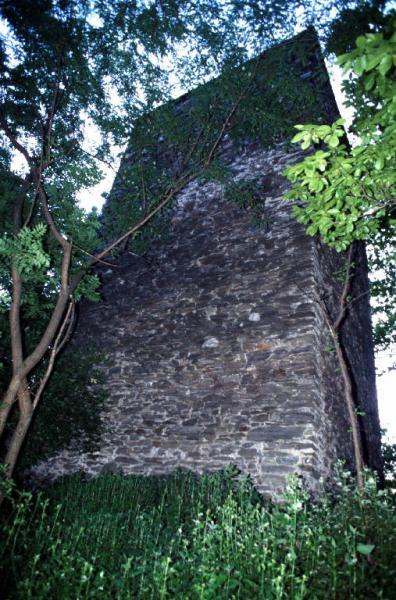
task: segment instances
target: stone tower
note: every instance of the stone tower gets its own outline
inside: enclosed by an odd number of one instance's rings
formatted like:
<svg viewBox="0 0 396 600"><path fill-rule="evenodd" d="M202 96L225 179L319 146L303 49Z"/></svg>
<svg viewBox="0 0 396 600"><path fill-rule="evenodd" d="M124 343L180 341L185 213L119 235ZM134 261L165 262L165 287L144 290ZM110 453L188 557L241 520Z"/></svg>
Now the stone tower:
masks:
<svg viewBox="0 0 396 600"><path fill-rule="evenodd" d="M166 217L167 237L153 239L143 258L126 251L118 260L116 268L100 267L103 302L84 305L76 343L95 342L109 357L104 369L108 399L104 416L106 427L99 452L88 456L68 449L47 462L46 469L58 473L82 469L91 473L112 470L128 473L162 474L180 468L201 472L219 469L231 463L250 475L260 491L276 497L290 472L299 472L314 489L319 477L328 475L336 458L343 458L353 467L351 436L341 376L318 299L324 297L335 306L342 286L336 276L346 258L323 246L318 239L307 237L282 196L288 185L282 174L286 166L301 159L303 153L287 144L293 124L319 118L330 123L339 115L316 40L311 30L282 45L286 71L294 71L294 82L315 95L316 109L310 112L302 95L293 100L277 96L274 101L286 120L269 142L248 134L242 143L234 141L231 130L221 141L220 158L228 167L225 181L192 179L182 188ZM342 330L357 402L364 414L361 425L367 461L374 467L380 467L380 439L368 295L367 268L363 246L356 249L353 291L355 301ZM229 200L224 190L228 183L254 182L261 204L264 223L254 225L250 211ZM111 223L126 195L125 175L137 160L132 143L125 156L103 215ZM182 112L194 96L189 94L173 105ZM309 48L303 59L297 53L303 44ZM267 129L272 128L271 110L267 109ZM166 155L167 141L161 140Z"/></svg>

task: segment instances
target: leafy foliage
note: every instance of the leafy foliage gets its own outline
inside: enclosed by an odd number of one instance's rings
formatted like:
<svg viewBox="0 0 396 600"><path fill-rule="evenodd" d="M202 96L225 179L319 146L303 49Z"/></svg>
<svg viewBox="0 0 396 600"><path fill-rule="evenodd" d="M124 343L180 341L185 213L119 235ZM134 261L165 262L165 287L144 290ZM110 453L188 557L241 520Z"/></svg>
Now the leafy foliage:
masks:
<svg viewBox="0 0 396 600"><path fill-rule="evenodd" d="M365 0L356 2L353 6L347 6L341 9L336 18L331 22L327 36L326 45L327 52L337 55L352 51L355 46L355 41L358 36L368 32L375 32L383 29L386 24L386 17L385 12L388 4L387 0Z"/></svg>
<svg viewBox="0 0 396 600"><path fill-rule="evenodd" d="M308 119L324 119L324 85L328 78L317 58L319 50L315 33L311 30L273 48L239 68L226 68L221 76L186 95L142 117L136 121L129 146L122 162L111 195L102 212L103 234L108 240L116 237L129 225L142 219L160 202L167 190L176 186L178 181L192 177L206 180L227 181L228 171L227 157L222 155L224 145L216 142L226 133L227 141L242 149L248 143L257 143L267 148L287 139L296 119L303 115ZM134 252L144 251L151 240L166 235L169 215L165 209L131 240L130 245ZM301 75L308 70L316 86L309 86Z"/></svg>
<svg viewBox="0 0 396 600"><path fill-rule="evenodd" d="M375 481L368 475L364 493L358 492L348 474L340 473L333 484L333 491L312 502L296 481L290 482L282 504L264 503L248 480L238 480L236 470L230 467L225 472L197 477L189 473L177 473L167 477L153 477L106 475L86 482L78 475L69 477L36 498L22 497L2 527L1 561L3 566L2 581L8 597L55 598L149 598L287 598L391 598L394 588L395 569L394 554L396 517L394 496L376 489Z"/></svg>
<svg viewBox="0 0 396 600"><path fill-rule="evenodd" d="M346 141L342 127L343 121L339 120L330 127L321 125L297 125L298 132L292 140L306 150L313 144L323 146L320 150L309 154L302 162L288 168L286 175L293 185L286 197L295 202L294 213L298 220L307 226L307 234L314 235L319 233L325 242L339 251L345 250L354 240L365 240L372 245L372 265L380 272L380 276L373 286L374 295L380 300L376 310L389 315L389 320L380 322L377 332L377 340L380 346L384 347L395 339L394 322L392 318L396 277L394 268L395 260L393 241L396 231L395 199L396 195L395 153L396 143L396 46L395 19L391 17L387 28L381 33L369 33L357 38L356 47L352 52L340 56L337 61L350 76L344 87L349 105L354 107L355 115L351 131L359 140L351 149Z"/></svg>
<svg viewBox="0 0 396 600"><path fill-rule="evenodd" d="M39 223L31 228L23 227L13 240L5 236L0 240L0 257L9 259L13 258L17 269L22 274L28 274L34 270L48 268L50 264L50 260L48 255L43 248L43 239L47 228L44 223Z"/></svg>

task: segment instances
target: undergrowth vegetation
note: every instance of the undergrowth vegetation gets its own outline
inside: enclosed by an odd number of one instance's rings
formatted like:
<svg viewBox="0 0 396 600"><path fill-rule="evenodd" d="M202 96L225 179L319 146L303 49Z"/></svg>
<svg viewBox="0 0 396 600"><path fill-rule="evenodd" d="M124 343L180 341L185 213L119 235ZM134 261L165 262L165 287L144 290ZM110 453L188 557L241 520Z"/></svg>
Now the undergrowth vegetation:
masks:
<svg viewBox="0 0 396 600"><path fill-rule="evenodd" d="M0 594L4 598L43 599L110 598L195 599L224 598L300 599L393 598L396 573L395 550L396 542L396 519L394 498L390 492L378 491L374 480L368 476L364 493L358 493L348 474L339 474L332 493L325 493L314 503L294 480L289 483L283 503L275 505L263 501L248 480L241 480L230 467L221 473L197 477L188 473L177 473L168 477L123 476L107 474L86 482L80 475L68 477L45 492L34 497L29 493L21 493L11 502L9 517L2 522L0 552L3 588Z"/></svg>

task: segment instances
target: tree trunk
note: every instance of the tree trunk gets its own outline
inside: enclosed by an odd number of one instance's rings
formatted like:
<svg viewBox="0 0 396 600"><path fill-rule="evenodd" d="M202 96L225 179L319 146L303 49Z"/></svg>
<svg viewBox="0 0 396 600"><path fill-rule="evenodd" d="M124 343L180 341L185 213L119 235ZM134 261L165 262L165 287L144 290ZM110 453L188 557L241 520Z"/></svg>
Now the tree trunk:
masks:
<svg viewBox="0 0 396 600"><path fill-rule="evenodd" d="M23 390L18 392L19 398L18 397L19 410L20 412L18 422L12 436L6 453L5 460L7 471L7 477L11 478L22 446L31 423L33 415L33 409L29 390L26 388Z"/></svg>

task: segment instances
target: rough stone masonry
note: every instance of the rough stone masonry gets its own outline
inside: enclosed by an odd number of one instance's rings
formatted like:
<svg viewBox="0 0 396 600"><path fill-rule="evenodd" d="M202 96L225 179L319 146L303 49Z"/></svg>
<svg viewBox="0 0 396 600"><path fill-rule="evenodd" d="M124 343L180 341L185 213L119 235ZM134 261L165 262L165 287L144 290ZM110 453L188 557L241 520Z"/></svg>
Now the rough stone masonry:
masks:
<svg viewBox="0 0 396 600"><path fill-rule="evenodd" d="M118 261L122 268L100 267L103 302L84 305L75 344L94 342L109 358L104 368L108 398L103 418L107 426L97 453L82 454L73 446L35 468L36 476L52 476L80 470L93 474L108 470L129 473L164 474L180 468L199 472L217 470L231 463L250 476L260 492L276 497L284 487L286 475L298 472L313 490L321 477L329 475L336 458L343 458L353 467L352 443L342 381L318 299L324 295L335 303L342 286L334 275L342 266L344 257L322 246L319 240L306 236L282 197L287 185L282 175L286 165L301 159L302 155L282 142L269 149L250 142L237 152L229 139L221 147L234 181L257 180L266 213L266 227L253 226L250 213L226 200L222 183L193 181L180 193L173 211L168 239L154 241L145 259L126 252ZM363 247L358 247L352 293L356 298L342 331L359 407L364 413L361 424L368 463L380 469L380 435L376 398L366 262ZM328 87L328 101L336 114L335 101Z"/></svg>

